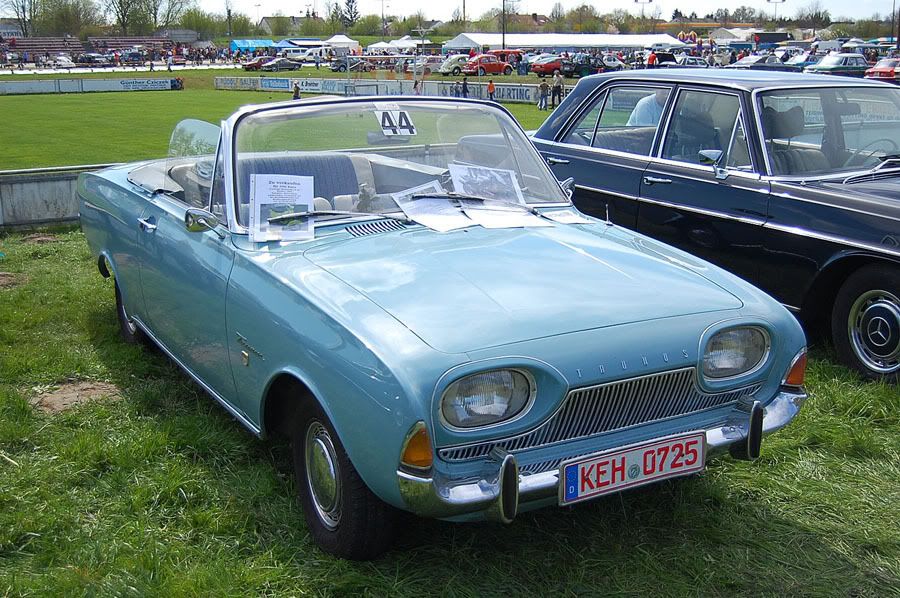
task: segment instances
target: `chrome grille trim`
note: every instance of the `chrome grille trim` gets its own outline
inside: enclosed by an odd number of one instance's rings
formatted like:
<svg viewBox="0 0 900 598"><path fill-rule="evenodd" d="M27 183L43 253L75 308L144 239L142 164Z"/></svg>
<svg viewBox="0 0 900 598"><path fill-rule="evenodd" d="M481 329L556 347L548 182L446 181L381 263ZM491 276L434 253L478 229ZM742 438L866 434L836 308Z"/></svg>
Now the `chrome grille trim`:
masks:
<svg viewBox="0 0 900 598"><path fill-rule="evenodd" d="M468 445L439 449L438 453L443 460L451 462L467 461L486 457L495 447L512 453L546 446L561 442L579 439L692 414L732 404L757 392L762 384L758 384L718 393L705 393L695 385L695 367L681 369L617 381L570 391L558 410L535 429L512 437Z"/></svg>
<svg viewBox="0 0 900 598"><path fill-rule="evenodd" d="M379 220L375 221L349 225L345 229L348 233L355 237L359 237L388 232L402 230L406 228L404 224L396 220Z"/></svg>

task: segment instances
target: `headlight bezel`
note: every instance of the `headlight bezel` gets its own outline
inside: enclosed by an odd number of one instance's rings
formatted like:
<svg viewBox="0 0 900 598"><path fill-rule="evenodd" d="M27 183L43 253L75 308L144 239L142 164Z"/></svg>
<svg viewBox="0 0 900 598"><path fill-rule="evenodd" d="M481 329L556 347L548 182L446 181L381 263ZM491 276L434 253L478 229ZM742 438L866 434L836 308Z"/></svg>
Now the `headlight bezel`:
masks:
<svg viewBox="0 0 900 598"><path fill-rule="evenodd" d="M698 362L698 369L699 377L707 384L716 386L736 380L740 380L757 373L769 363L772 352L772 338L768 329L762 325L750 323L728 325L708 331L702 336ZM739 373L717 377L709 375L706 370L706 358L710 344L721 334L729 333L741 330L751 330L761 334L764 347L759 359L753 366Z"/></svg>
<svg viewBox="0 0 900 598"><path fill-rule="evenodd" d="M500 426L504 426L520 420L528 414L535 403L537 392L537 384L534 375L526 369L515 367L496 367L467 373L449 382L441 393L437 405L437 410L440 422L443 427L454 432L465 433L478 432ZM486 424L465 427L456 425L448 420L444 412L444 403L450 391L458 383L468 378L489 374L495 372L511 372L524 376L529 388L528 395L521 409L513 415L505 419Z"/></svg>

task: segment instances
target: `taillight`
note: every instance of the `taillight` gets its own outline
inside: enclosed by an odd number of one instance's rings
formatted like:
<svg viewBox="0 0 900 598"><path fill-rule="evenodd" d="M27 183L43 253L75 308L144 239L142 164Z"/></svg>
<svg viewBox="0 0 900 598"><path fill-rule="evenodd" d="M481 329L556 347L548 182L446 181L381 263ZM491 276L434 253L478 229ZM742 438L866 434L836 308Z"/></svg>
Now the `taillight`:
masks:
<svg viewBox="0 0 900 598"><path fill-rule="evenodd" d="M795 356L786 374L782 384L788 386L800 387L804 385L807 362L807 352L805 347L802 351Z"/></svg>

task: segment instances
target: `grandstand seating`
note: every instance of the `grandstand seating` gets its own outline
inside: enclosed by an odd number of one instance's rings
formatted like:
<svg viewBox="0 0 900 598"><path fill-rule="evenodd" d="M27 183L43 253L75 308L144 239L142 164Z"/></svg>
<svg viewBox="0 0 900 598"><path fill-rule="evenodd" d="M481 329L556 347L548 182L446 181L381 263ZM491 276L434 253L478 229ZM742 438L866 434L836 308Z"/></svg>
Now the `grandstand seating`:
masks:
<svg viewBox="0 0 900 598"><path fill-rule="evenodd" d="M166 49L170 48L174 44L168 38L152 37L89 37L88 42L92 47L92 51L102 53L107 51L120 50L126 50L138 46L147 48Z"/></svg>
<svg viewBox="0 0 900 598"><path fill-rule="evenodd" d="M5 45L9 51L18 53L20 56L27 52L30 60L33 57L41 56L48 54L52 57L62 54L78 54L84 52L84 47L80 41L76 38L50 37L30 37L26 38L15 38L14 44L11 39L5 40Z"/></svg>

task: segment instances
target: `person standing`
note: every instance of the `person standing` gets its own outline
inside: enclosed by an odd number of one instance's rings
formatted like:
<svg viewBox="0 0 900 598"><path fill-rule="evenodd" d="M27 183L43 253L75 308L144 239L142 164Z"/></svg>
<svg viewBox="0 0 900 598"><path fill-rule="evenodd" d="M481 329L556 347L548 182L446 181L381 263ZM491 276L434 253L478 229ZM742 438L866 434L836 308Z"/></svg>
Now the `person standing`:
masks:
<svg viewBox="0 0 900 598"><path fill-rule="evenodd" d="M495 86L493 81L492 79L488 81L487 90L490 102L491 101L495 101Z"/></svg>
<svg viewBox="0 0 900 598"><path fill-rule="evenodd" d="M657 56L654 50L651 49L651 51L647 58L647 68L655 68L657 63Z"/></svg>
<svg viewBox="0 0 900 598"><path fill-rule="evenodd" d="M301 99L301 95L299 83L298 82L294 82L293 87L293 100L297 100Z"/></svg>
<svg viewBox="0 0 900 598"><path fill-rule="evenodd" d="M546 81L542 79L538 87L539 95L539 99L538 106L539 110L547 110L548 95L550 91L550 87Z"/></svg>
<svg viewBox="0 0 900 598"><path fill-rule="evenodd" d="M421 91L420 82L417 78L416 80L414 80L413 90L413 94L419 96L417 95L421 95Z"/></svg>
<svg viewBox="0 0 900 598"><path fill-rule="evenodd" d="M563 92L564 79L559 70L558 69L554 71L554 75L552 80L551 99L551 109L554 109L557 104L557 99L561 104Z"/></svg>
<svg viewBox="0 0 900 598"><path fill-rule="evenodd" d="M468 98L469 89L468 88L467 77L464 76L463 79L462 83L461 92L463 98Z"/></svg>

